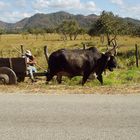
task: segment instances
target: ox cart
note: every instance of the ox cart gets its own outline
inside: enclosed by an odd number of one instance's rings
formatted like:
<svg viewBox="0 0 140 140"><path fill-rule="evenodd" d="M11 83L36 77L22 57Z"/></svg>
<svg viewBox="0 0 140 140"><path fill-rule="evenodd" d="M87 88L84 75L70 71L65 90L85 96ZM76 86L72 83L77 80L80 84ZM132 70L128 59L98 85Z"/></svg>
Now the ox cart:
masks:
<svg viewBox="0 0 140 140"><path fill-rule="evenodd" d="M27 67L26 58L18 57L14 58L0 58L0 84L14 85L18 83L16 82L23 82L25 79L25 77L29 77L30 76L27 71ZM35 75L33 76L46 76L46 72L37 72L33 74ZM45 45L44 49L45 55L48 60L48 57L46 55L47 48Z"/></svg>

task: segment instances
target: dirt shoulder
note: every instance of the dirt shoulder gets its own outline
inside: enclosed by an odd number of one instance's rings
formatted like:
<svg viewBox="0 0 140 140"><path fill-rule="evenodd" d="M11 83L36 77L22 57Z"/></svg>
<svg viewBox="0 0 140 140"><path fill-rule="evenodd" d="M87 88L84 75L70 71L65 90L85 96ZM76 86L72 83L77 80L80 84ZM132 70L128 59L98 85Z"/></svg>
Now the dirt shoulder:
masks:
<svg viewBox="0 0 140 140"><path fill-rule="evenodd" d="M8 86L0 85L0 93L34 93L54 94L140 94L140 84L127 85L111 86L96 86L92 87L84 86L77 86L59 85L53 85L37 84L38 83L33 84L29 83L31 84L21 84L14 86Z"/></svg>

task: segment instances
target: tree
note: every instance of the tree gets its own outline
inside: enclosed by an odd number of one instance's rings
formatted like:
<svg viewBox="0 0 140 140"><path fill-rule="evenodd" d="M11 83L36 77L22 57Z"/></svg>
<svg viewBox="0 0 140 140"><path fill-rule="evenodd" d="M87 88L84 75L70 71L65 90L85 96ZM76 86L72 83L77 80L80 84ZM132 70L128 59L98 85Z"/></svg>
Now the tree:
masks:
<svg viewBox="0 0 140 140"><path fill-rule="evenodd" d="M131 35L133 36L140 37L140 26L135 27L131 28Z"/></svg>
<svg viewBox="0 0 140 140"><path fill-rule="evenodd" d="M136 25L133 23L128 21L126 26L128 33L128 34L133 36L135 33L136 29Z"/></svg>
<svg viewBox="0 0 140 140"><path fill-rule="evenodd" d="M57 30L58 28L58 32L64 35L64 39L67 40L68 35L70 39L71 40L75 39L74 40L77 38L78 34L82 33L81 32L81 29L76 21L64 21L58 26Z"/></svg>
<svg viewBox="0 0 140 140"><path fill-rule="evenodd" d="M29 32L25 30L21 32L22 38L27 40L28 38Z"/></svg>
<svg viewBox="0 0 140 140"><path fill-rule="evenodd" d="M82 35L86 34L86 29L80 28L75 32L74 37L74 39L75 41L78 35Z"/></svg>
<svg viewBox="0 0 140 140"><path fill-rule="evenodd" d="M36 41L38 39L38 35L43 33L43 30L40 28L29 28L28 31L29 33L35 35Z"/></svg>
<svg viewBox="0 0 140 140"><path fill-rule="evenodd" d="M138 26L135 31L134 35L135 35L139 37L140 37L140 26Z"/></svg>
<svg viewBox="0 0 140 140"><path fill-rule="evenodd" d="M1 42L2 34L4 34L5 30L0 28L0 40Z"/></svg>
<svg viewBox="0 0 140 140"><path fill-rule="evenodd" d="M112 12L107 12L103 11L101 15L100 16L100 17L95 23L89 31L89 34L90 36L97 35L105 34L107 39L107 43L110 47L112 41L117 39L116 38L116 37L120 29L120 25L119 27L120 22L119 17L114 15Z"/></svg>

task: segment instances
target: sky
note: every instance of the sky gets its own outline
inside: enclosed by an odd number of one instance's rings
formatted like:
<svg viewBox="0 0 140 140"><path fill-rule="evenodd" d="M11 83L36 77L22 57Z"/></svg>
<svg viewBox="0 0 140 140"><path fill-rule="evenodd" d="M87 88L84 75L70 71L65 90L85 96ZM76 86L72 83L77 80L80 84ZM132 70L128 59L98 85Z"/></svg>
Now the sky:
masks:
<svg viewBox="0 0 140 140"><path fill-rule="evenodd" d="M72 14L81 14L85 15L94 14L100 15L100 14L103 10L111 12L109 11L111 11L116 15L120 16L121 17L129 17L140 20L140 0L0 0L0 21L2 21L10 23L14 23L19 21L23 19L24 18L32 16L37 13L45 13L43 14L53 13L59 11L63 11L68 12Z"/></svg>

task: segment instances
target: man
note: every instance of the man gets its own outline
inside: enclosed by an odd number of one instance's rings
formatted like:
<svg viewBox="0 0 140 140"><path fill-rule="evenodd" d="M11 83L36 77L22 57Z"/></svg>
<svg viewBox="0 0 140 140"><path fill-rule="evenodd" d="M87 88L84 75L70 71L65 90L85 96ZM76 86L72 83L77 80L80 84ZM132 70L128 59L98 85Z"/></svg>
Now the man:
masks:
<svg viewBox="0 0 140 140"><path fill-rule="evenodd" d="M26 50L25 55L25 56L27 59L27 69L28 71L32 82L36 82L36 79L35 81L33 73L36 72L37 72L37 70L35 66L36 63L35 58L32 54L30 50Z"/></svg>

